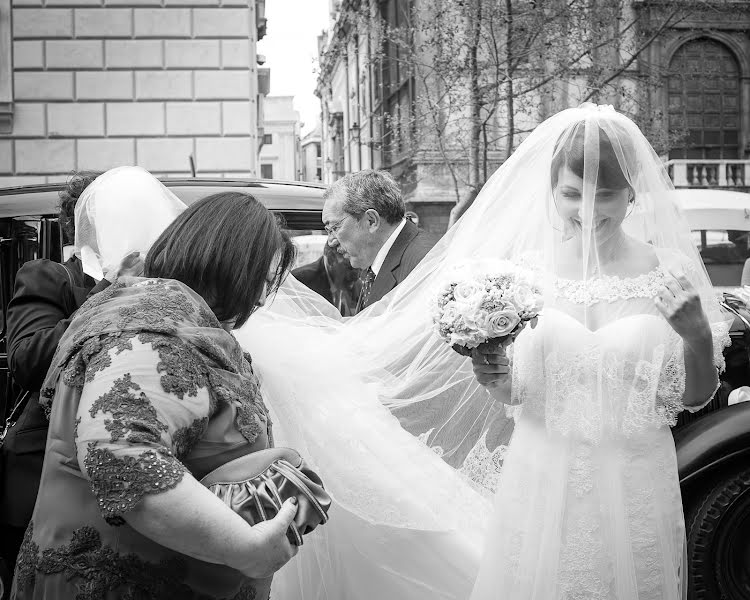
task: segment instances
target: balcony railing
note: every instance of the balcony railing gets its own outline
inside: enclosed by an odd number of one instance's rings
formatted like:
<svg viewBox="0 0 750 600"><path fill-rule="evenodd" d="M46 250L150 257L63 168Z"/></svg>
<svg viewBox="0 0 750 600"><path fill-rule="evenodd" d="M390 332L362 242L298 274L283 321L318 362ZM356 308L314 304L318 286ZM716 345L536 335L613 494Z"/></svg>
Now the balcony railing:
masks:
<svg viewBox="0 0 750 600"><path fill-rule="evenodd" d="M750 160L712 160L690 159L673 159L666 163L668 172L676 188L695 188L718 187L739 188L750 187Z"/></svg>

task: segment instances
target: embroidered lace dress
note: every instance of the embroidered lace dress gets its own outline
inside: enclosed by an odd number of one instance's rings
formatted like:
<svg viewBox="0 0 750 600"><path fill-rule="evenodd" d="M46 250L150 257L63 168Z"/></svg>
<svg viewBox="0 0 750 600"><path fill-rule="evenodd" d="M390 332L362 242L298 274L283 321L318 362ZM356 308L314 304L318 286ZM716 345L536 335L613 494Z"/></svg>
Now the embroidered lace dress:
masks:
<svg viewBox="0 0 750 600"><path fill-rule="evenodd" d="M674 444L669 428L681 410L685 381L682 342L651 302L667 273L661 266L651 272L632 278L603 277L586 283L557 279L538 326L523 333L514 345L512 402L522 408L508 449L489 451L481 439L469 457L475 461L468 475L478 483L498 490L486 548L472 600L679 600L685 534ZM716 326L714 344L716 368L723 368L722 351L728 341L727 327ZM612 319L586 326L580 317L585 314L595 320L598 306ZM499 477L490 467L503 459Z"/></svg>
<svg viewBox="0 0 750 600"><path fill-rule="evenodd" d="M198 478L237 455L267 447L271 443L269 422L256 379L235 338L225 332L203 301L192 290L173 280L141 280L115 284L82 306L60 344L42 393L50 411L49 434L39 496L19 557L14 586L14 598L125 599L210 598L267 599L271 580L251 581L229 567L203 562L172 551L143 536L127 524L128 514L146 495L159 494L176 486L188 472Z"/></svg>

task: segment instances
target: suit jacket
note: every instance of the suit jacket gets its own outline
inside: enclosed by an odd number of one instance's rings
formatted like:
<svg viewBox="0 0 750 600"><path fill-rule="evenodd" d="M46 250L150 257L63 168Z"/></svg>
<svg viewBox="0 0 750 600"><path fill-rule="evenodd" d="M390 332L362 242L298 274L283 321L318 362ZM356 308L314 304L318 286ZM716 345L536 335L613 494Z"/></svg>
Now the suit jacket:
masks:
<svg viewBox="0 0 750 600"><path fill-rule="evenodd" d="M26 390L36 391L40 389L58 343L69 324L71 316L87 298L90 293L103 289L109 284L105 279L95 286L95 281L83 272L81 262L74 256L63 265L46 259L28 261L16 273L14 295L8 306L7 318L9 366L15 381Z"/></svg>
<svg viewBox="0 0 750 600"><path fill-rule="evenodd" d="M317 261L304 265L292 270L292 274L296 279L328 301L329 303L333 304L333 300L329 280L325 268L323 255Z"/></svg>
<svg viewBox="0 0 750 600"><path fill-rule="evenodd" d="M374 281L367 302L360 308L364 308L379 300L405 279L437 242L439 238L418 228L415 224L408 220L386 256L385 260Z"/></svg>

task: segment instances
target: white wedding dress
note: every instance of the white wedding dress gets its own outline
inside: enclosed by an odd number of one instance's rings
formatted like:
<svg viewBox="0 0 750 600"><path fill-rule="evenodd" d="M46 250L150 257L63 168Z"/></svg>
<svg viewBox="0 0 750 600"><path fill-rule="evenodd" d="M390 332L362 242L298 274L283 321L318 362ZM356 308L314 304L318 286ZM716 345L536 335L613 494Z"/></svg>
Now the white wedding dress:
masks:
<svg viewBox="0 0 750 600"><path fill-rule="evenodd" d="M537 329L522 333L514 347L513 400L523 407L497 483L498 491L479 576L471 600L676 600L680 597L685 533L674 443L669 427L680 410L685 378L681 341L651 303L664 272L659 269L637 278L609 278L601 288L592 284L584 295L582 282L565 282L559 308L547 307ZM620 315L592 331L574 316L585 304L592 308L604 301L610 313ZM727 329L718 326L715 344L716 361L719 365Z"/></svg>

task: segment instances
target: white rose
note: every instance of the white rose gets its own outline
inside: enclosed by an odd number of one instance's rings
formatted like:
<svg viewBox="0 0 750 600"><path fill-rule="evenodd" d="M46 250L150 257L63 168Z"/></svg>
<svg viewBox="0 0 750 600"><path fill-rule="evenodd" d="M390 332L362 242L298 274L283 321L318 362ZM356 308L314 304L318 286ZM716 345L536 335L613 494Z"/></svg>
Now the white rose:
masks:
<svg viewBox="0 0 750 600"><path fill-rule="evenodd" d="M486 316L484 328L490 338L507 336L513 331L520 322L520 318L516 312L512 310L502 310L491 313Z"/></svg>
<svg viewBox="0 0 750 600"><path fill-rule="evenodd" d="M456 301L470 305L478 304L481 300L484 294L484 288L476 281L468 280L470 281L463 281L457 284L453 292Z"/></svg>
<svg viewBox="0 0 750 600"><path fill-rule="evenodd" d="M457 317L459 313L455 302L450 301L443 308L440 317L440 322L444 324L449 325L453 324Z"/></svg>

